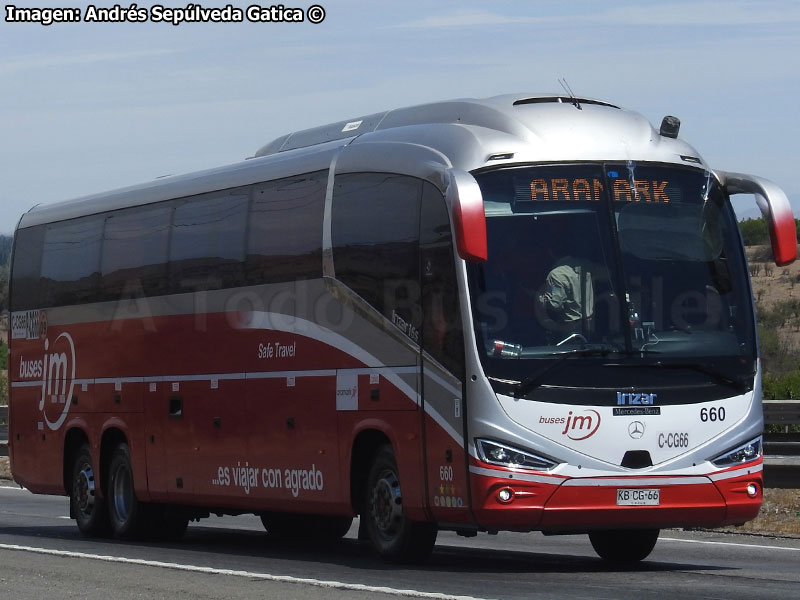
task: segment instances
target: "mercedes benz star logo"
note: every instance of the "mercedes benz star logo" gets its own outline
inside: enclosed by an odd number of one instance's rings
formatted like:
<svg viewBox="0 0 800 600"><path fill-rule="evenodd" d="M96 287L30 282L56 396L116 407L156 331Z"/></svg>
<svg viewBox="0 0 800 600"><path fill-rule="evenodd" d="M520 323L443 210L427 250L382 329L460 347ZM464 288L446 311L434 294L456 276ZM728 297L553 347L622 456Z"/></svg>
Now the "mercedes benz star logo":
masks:
<svg viewBox="0 0 800 600"><path fill-rule="evenodd" d="M634 439L640 439L643 435L645 430L645 426L643 422L639 421L632 421L629 426L628 429L630 437Z"/></svg>

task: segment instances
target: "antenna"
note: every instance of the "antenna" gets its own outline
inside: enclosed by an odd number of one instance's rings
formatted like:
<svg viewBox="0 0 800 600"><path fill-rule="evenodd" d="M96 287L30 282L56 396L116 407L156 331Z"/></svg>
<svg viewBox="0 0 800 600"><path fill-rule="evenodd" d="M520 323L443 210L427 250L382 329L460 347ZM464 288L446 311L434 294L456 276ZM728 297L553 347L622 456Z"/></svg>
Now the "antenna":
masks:
<svg viewBox="0 0 800 600"><path fill-rule="evenodd" d="M558 81L564 90L569 96L572 101L572 104L579 110L583 110L577 98L570 87L565 78L559 78Z"/></svg>

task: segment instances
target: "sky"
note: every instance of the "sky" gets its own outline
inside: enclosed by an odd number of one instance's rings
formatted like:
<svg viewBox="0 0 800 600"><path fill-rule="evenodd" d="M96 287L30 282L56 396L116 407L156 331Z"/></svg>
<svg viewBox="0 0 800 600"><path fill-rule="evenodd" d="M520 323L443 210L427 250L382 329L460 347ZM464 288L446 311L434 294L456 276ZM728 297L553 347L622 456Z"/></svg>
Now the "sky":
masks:
<svg viewBox="0 0 800 600"><path fill-rule="evenodd" d="M800 96L800 0L648 0L500 0L488 1L285 0L283 7L307 9L316 1L326 12L320 24L276 22L207 23L122 22L34 23L8 22L7 2L0 18L0 233L11 233L22 213L29 207L244 160L269 141L285 133L394 108L438 100L522 92L562 92L557 79L565 78L577 95L602 99L639 112L657 127L665 114L681 118L681 133L715 169L751 173L773 180L784 189L800 217L800 119L796 105ZM81 8L82 18L88 4L45 0L40 3L14 2L17 8ZM752 197L737 198L735 205L741 215L758 216ZM224 8L226 0L199 0L202 8ZM161 6L185 8L189 2L165 2ZM114 7L114 2L98 2L95 7ZM246 8L250 3L231 2L232 6ZM155 7L140 1L138 8Z"/></svg>

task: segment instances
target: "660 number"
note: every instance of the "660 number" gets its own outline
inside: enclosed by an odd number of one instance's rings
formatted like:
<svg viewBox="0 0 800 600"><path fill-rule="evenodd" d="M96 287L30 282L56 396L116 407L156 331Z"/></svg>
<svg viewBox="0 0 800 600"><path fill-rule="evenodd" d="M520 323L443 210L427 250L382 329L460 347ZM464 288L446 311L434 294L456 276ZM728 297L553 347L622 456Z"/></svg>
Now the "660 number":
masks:
<svg viewBox="0 0 800 600"><path fill-rule="evenodd" d="M703 422L709 422L724 421L726 416L725 407L712 407L710 408L705 408L701 409L700 414L700 420Z"/></svg>

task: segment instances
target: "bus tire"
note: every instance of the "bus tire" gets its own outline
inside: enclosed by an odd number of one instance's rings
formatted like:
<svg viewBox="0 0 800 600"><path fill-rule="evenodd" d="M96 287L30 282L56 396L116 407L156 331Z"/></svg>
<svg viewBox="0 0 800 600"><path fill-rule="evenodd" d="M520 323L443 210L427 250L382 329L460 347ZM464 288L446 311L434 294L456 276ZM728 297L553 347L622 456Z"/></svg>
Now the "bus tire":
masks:
<svg viewBox="0 0 800 600"><path fill-rule="evenodd" d="M188 527L189 519L182 512L167 505L162 505L146 504L148 526L147 524L148 537L158 540L165 541L178 541L183 537ZM144 503L139 503L140 508Z"/></svg>
<svg viewBox="0 0 800 600"><path fill-rule="evenodd" d="M330 540L334 540L343 538L351 528L353 520L353 516L326 516L320 515L311 520L315 529L315 535L319 538Z"/></svg>
<svg viewBox="0 0 800 600"><path fill-rule="evenodd" d="M71 473L72 473L70 495L70 514L75 518L78 529L84 535L88 537L107 536L110 532L110 525L106 503L100 492L99 482L88 444L83 444L78 450L74 456Z"/></svg>
<svg viewBox="0 0 800 600"><path fill-rule="evenodd" d="M128 445L121 442L113 451L109 465L107 493L108 513L114 535L123 539L133 539L141 537L146 533L145 528L147 519L146 514L146 505L139 502L135 495L133 473L130 458L130 451Z"/></svg>
<svg viewBox="0 0 800 600"><path fill-rule="evenodd" d="M438 531L435 523L410 521L405 515L403 507L403 499L396 459L390 445L384 445L376 454L367 477L366 495L362 519L365 519L365 528L370 541L379 556L387 560L406 563L423 562L430 556L435 543Z"/></svg>
<svg viewBox="0 0 800 600"><path fill-rule="evenodd" d="M628 564L638 562L649 556L656 544L660 531L659 529L643 529L639 530L601 530L589 532L589 538L594 549L599 556L606 561L618 564Z"/></svg>
<svg viewBox="0 0 800 600"><path fill-rule="evenodd" d="M282 539L295 539L334 540L342 538L349 531L353 519L349 516L309 515L273 512L260 514L261 522L270 536Z"/></svg>

